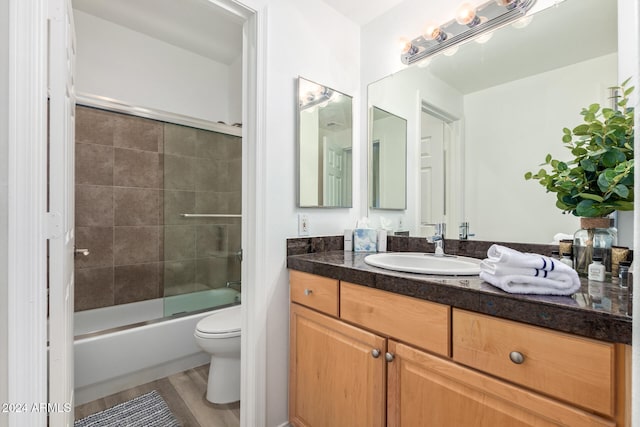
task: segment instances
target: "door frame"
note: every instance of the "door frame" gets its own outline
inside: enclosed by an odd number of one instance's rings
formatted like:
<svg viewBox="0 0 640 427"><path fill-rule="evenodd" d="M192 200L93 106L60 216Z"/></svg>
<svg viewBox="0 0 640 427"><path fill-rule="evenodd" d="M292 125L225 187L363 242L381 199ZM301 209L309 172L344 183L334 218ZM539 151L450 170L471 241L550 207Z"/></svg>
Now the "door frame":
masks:
<svg viewBox="0 0 640 427"><path fill-rule="evenodd" d="M465 174L464 118L456 116L421 98L420 105L420 127L422 124L422 114L425 113L440 120L450 128L450 140L444 142L444 151L445 155L444 164L445 194L445 206L447 229L452 232L455 239L455 233L461 221L466 221L465 202L464 196ZM417 182L419 190L418 194L422 195L422 189L420 183L420 177L418 177ZM417 218L418 226L420 226L421 211ZM447 193L458 195L455 197L448 197ZM420 139L422 142L422 131L420 130Z"/></svg>
<svg viewBox="0 0 640 427"><path fill-rule="evenodd" d="M48 227L46 215L47 111L48 0L9 0L9 90L8 251L8 371L7 390L8 402L47 403L47 299L46 242ZM263 176L266 169L266 61L267 7L262 5L253 9L234 0L207 0L246 18L243 33L243 118L243 175L242 240L245 259L242 266L243 287L242 296L242 386L241 426L266 425L266 338L264 327L268 316L264 307L266 287L257 285L265 274L266 232L265 215L267 198ZM8 413L9 425L19 427L47 426L47 411L34 411L26 413Z"/></svg>
<svg viewBox="0 0 640 427"><path fill-rule="evenodd" d="M8 247L8 401L30 405L47 403L47 348L46 225L47 105L47 34L48 0L9 0L9 90ZM47 421L46 411L13 412L8 414L8 424L12 426L45 426Z"/></svg>

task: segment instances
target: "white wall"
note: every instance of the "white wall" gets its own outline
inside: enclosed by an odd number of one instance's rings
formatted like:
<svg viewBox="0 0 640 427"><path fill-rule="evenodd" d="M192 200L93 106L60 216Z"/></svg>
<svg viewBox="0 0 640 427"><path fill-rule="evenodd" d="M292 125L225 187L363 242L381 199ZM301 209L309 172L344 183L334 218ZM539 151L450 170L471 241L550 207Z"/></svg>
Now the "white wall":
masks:
<svg viewBox="0 0 640 427"><path fill-rule="evenodd" d="M229 66L190 52L78 10L74 10L77 41L77 73L76 88L77 92L108 97L136 106L152 108L216 122L223 121L229 124L241 121L240 93L241 83L241 64L239 60ZM235 90L233 100L230 99L230 90Z"/></svg>
<svg viewBox="0 0 640 427"><path fill-rule="evenodd" d="M632 77L632 85L637 88L632 95L631 102L636 108L635 121L635 136L640 132L640 117L637 113L640 102L639 90L640 86L640 4L633 0L618 0L619 11L618 18L619 40L624 41L619 44L619 77L621 81L630 76ZM632 418L634 427L640 426L640 291L640 271L639 263L635 261L634 280L634 291L633 312L632 383L631 401L632 405ZM624 212L623 225L633 225L632 241L618 242L624 244L629 243L633 244L634 253L640 253L640 211L637 206L640 199L640 175L636 174L635 179L635 212ZM640 162L640 153L636 141L635 152L635 163Z"/></svg>
<svg viewBox="0 0 640 427"><path fill-rule="evenodd" d="M265 250L266 272L264 282L258 285L266 287L268 299L264 301L268 319L265 332L267 349L267 419L266 426L279 426L287 420L288 368L288 274L286 268L285 238L297 236L297 212L306 212L309 217L311 235L335 235L345 228L353 226L356 216L353 209L296 209L295 187L296 105L296 79L299 75L354 97L354 123L359 123L358 109L361 102L359 87L359 27L320 1L270 0L268 6L266 75L267 82L266 138L267 142L265 179L266 209L266 221L270 226L266 234ZM361 156L360 147L355 145L353 158ZM354 192L354 207L362 194ZM356 128L353 141L359 141L360 135ZM354 172L355 184L357 189L359 173Z"/></svg>
<svg viewBox="0 0 640 427"><path fill-rule="evenodd" d="M7 223L8 217L8 122L9 108L8 104L9 90L9 69L8 65L9 47L9 7L8 2L0 2L0 9L0 350L0 377L0 402L8 402L8 394L6 378L8 378L8 370L7 352L3 350L8 348L8 309L7 305L8 295L8 286L7 267L8 255L7 251L8 233ZM8 420L6 414L0 414L0 427L8 427Z"/></svg>
<svg viewBox="0 0 640 427"><path fill-rule="evenodd" d="M605 56L493 87L465 96L466 198L466 219L472 224L476 239L481 240L551 243L556 233L573 234L579 227L579 219L572 215L563 215L559 209L549 209L556 201L556 193L548 193L535 181L524 181L524 173L530 171L537 172L546 155L550 152L554 158L571 159L571 153L560 143L564 127L573 128L583 122L580 111L594 102L609 106L607 88L617 83L617 53ZM518 218L536 218L535 224L524 224L520 227L504 227L504 218L513 218L517 224ZM504 175L521 179L504 180Z"/></svg>
<svg viewBox="0 0 640 427"><path fill-rule="evenodd" d="M236 60L231 63L228 68L229 77L228 92L229 96L228 105L228 124L241 123L242 119L242 58L240 55Z"/></svg>

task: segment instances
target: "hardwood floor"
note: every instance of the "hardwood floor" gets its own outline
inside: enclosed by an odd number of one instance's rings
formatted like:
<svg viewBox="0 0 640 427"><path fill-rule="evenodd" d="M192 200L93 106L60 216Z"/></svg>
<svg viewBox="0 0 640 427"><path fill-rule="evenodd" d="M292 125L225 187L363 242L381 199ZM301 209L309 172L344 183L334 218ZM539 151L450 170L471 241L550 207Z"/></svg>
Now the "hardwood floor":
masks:
<svg viewBox="0 0 640 427"><path fill-rule="evenodd" d="M81 405L75 407L75 419L80 419L156 389L163 398L179 422L184 427L239 427L240 409L240 403L221 405L212 404L205 399L209 364L179 373Z"/></svg>

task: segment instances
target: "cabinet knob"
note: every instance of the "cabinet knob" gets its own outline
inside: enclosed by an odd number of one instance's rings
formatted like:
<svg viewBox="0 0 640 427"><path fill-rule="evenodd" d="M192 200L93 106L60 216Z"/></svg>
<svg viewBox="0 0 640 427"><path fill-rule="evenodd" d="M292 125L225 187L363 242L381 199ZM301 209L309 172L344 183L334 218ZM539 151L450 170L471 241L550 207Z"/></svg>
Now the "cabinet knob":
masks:
<svg viewBox="0 0 640 427"><path fill-rule="evenodd" d="M517 364L521 364L523 363L525 359L523 354L517 351L512 351L509 355L510 360L514 363Z"/></svg>
<svg viewBox="0 0 640 427"><path fill-rule="evenodd" d="M305 296L306 294L307 296L312 294L314 292L310 289L305 289L304 292Z"/></svg>
<svg viewBox="0 0 640 427"><path fill-rule="evenodd" d="M392 362L394 360L395 356L393 353L387 352L385 354L385 360L388 362Z"/></svg>
<svg viewBox="0 0 640 427"><path fill-rule="evenodd" d="M378 358L380 356L381 352L379 349L373 349L371 352L372 357L374 358Z"/></svg>

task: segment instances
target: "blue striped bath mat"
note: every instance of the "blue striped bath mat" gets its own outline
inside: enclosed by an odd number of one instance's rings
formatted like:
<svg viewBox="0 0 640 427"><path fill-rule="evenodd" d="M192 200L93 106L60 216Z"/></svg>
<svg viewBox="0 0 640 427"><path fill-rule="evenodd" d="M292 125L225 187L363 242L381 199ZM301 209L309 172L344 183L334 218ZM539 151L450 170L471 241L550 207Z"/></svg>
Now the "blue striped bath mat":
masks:
<svg viewBox="0 0 640 427"><path fill-rule="evenodd" d="M100 412L88 416L82 419L75 421L74 427L164 427L179 427L180 425L168 407L166 403L156 390L150 392L127 401Z"/></svg>

